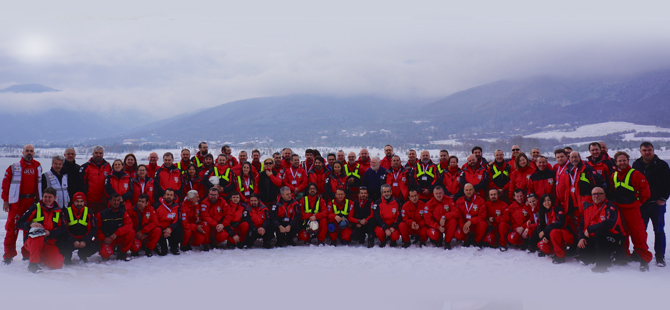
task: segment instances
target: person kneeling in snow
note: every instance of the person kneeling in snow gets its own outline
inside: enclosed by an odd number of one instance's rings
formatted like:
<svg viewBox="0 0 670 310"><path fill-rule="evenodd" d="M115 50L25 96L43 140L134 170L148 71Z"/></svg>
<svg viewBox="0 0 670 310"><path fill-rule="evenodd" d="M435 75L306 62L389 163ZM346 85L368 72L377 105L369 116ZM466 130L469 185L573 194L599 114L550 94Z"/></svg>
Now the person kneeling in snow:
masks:
<svg viewBox="0 0 670 310"><path fill-rule="evenodd" d="M375 219L377 226L374 231L377 237L380 241L380 247L384 247L388 239L391 238L391 247L397 246L397 240L400 238L399 225L402 220L401 211L401 207L397 200L393 198L391 186L385 184L381 186L382 197L373 207L375 215Z"/></svg>
<svg viewBox="0 0 670 310"><path fill-rule="evenodd" d="M248 248L252 248L255 241L261 237L263 240L263 247L269 249L272 247L270 243L274 235L274 228L273 221L270 216L269 210L260 201L259 194L251 194L247 208L243 215L249 226L248 234L245 240Z"/></svg>
<svg viewBox="0 0 670 310"><path fill-rule="evenodd" d="M301 217L300 212L300 205L292 198L291 191L288 187L284 186L280 190L281 197L273 205L271 211L271 215L277 237L277 246L282 247L288 245L295 246L294 238L300 229L300 221Z"/></svg>
<svg viewBox="0 0 670 310"><path fill-rule="evenodd" d="M554 253L553 264L560 264L565 262L565 250L567 246L574 244L574 234L571 227L567 225L566 213L561 205L556 204L555 197L549 194L544 194L540 200L542 204L540 208L539 225L534 236L537 236L537 246L540 251L539 257Z"/></svg>
<svg viewBox="0 0 670 310"><path fill-rule="evenodd" d="M81 261L86 262L89 257L98 252L99 248L97 244L92 240L97 231L97 220L86 205L86 196L83 192L78 192L73 195L73 202L71 207L67 208L63 211L65 232L63 237L57 244L64 259L64 263L68 265L72 264L72 255L74 250L78 250L78 255Z"/></svg>
<svg viewBox="0 0 670 310"><path fill-rule="evenodd" d="M507 237L509 243L521 247L522 251L528 247L527 242L532 235L537 225L535 219L534 212L537 212L537 198L534 194L528 195L528 201L524 201L524 193L522 189L516 189L514 192L514 197L515 201L509 206L510 222L512 230Z"/></svg>
<svg viewBox="0 0 670 310"><path fill-rule="evenodd" d="M34 273L38 273L42 270L38 264L41 263L52 269L58 269L62 268L64 259L56 245L57 238L62 234L64 230L61 219L61 207L55 202L57 193L54 188L50 187L44 190L41 201L31 206L25 214L17 221L17 228L24 230L29 238L24 238L25 242L25 247L29 254L29 265L28 270Z"/></svg>
<svg viewBox="0 0 670 310"><path fill-rule="evenodd" d="M133 228L132 222L124 207L121 206L123 202L123 198L117 194L113 193L110 197L109 207L99 212L97 221L101 224L96 237L100 247L100 256L104 259L109 259L114 252L115 248L119 248L118 260L129 261L130 259L127 254L134 240L135 232Z"/></svg>
<svg viewBox="0 0 670 310"><path fill-rule="evenodd" d="M469 183L466 183L463 188L464 196L459 198L456 203L456 206L459 210L460 215L459 220L459 225L454 235L459 240L464 242L464 247L469 247L474 239L475 246L481 249L481 243L486 233L488 226L486 219L487 211L484 199L475 194L475 189L473 185Z"/></svg>
<svg viewBox="0 0 670 310"><path fill-rule="evenodd" d="M336 246L338 237L343 244L348 244L351 239L352 230L349 227L348 215L354 203L348 199L346 199L347 194L343 188L336 188L335 197L327 206L328 212L328 223L327 227L329 232L332 246Z"/></svg>
<svg viewBox="0 0 670 310"><path fill-rule="evenodd" d="M144 246L145 250L145 254L148 258L152 256L162 232L158 223L158 217L153 207L148 205L148 202L150 198L147 194L140 194L134 207L126 210L133 224L133 228L135 232L135 238L131 247L131 256L139 256L139 252Z"/></svg>
<svg viewBox="0 0 670 310"><path fill-rule="evenodd" d="M594 272L606 272L612 261L612 257L614 253L623 251L622 243L625 236L619 212L615 205L606 198L604 189L600 187L593 187L592 194L593 203L584 202L584 213L579 225L579 232L578 253L580 258L584 264L589 264L595 262L596 266L591 270Z"/></svg>

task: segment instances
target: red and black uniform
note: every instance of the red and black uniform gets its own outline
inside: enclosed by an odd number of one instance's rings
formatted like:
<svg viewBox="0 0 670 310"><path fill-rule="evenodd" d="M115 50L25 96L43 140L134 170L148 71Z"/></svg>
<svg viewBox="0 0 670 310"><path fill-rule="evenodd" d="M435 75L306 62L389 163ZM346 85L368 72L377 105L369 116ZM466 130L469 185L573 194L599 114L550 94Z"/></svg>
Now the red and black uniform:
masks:
<svg viewBox="0 0 670 310"><path fill-rule="evenodd" d="M127 253L130 249L135 237L135 232L133 229L133 223L123 205L121 205L116 209L109 207L97 214L97 221L100 223L100 227L97 233L96 240L101 248L100 254L104 259L108 259L112 255L113 251L116 247L119 247L121 253ZM116 236L109 245L104 242L106 238L113 235Z"/></svg>
<svg viewBox="0 0 670 310"><path fill-rule="evenodd" d="M342 200L344 201L338 201L337 199L333 199L327 207L328 211L327 215L328 219L328 229L331 241L334 242L339 238L344 242L351 242L352 229L348 226L350 225L342 226L342 222L336 222L336 216L340 216L342 221L348 221L349 213L354 204L354 201L347 199Z"/></svg>
<svg viewBox="0 0 670 310"><path fill-rule="evenodd" d="M414 183L413 170L410 168L397 167L393 167L388 169L386 173L384 182L390 186L392 190L392 197L397 200L399 204L403 203L407 200L408 196L409 189L415 187Z"/></svg>
<svg viewBox="0 0 670 310"><path fill-rule="evenodd" d="M611 194L613 203L618 207L626 232L629 235L633 242L635 252L644 260L648 263L652 260L652 255L648 249L646 228L642 219L640 208L642 204L650 198L650 192L649 185L644 175L640 172L628 166L626 169L615 172L612 176L612 182L614 189ZM624 249L626 254L630 256L629 245L629 238L624 238Z"/></svg>
<svg viewBox="0 0 670 310"><path fill-rule="evenodd" d="M530 165L533 169L537 170L538 168L537 169L536 159L534 158L530 161ZM547 162L547 164L546 169L550 170L554 170L553 165Z"/></svg>
<svg viewBox="0 0 670 310"><path fill-rule="evenodd" d="M65 231L62 218L63 216L61 208L55 201L51 207L46 205L41 201L30 207L18 220L16 224L17 228L24 230L27 234L30 230L31 223L40 223L46 231L49 231L49 236L42 236L34 238L25 237L25 247L28 252L30 263L41 263L52 269L58 269L62 268L64 259L56 245L56 241Z"/></svg>
<svg viewBox="0 0 670 310"><path fill-rule="evenodd" d="M309 183L313 183L317 184L318 194L321 195L325 193L325 186L326 180L330 172L330 171L324 168L323 167L320 171L315 169L313 169L309 170L308 175Z"/></svg>
<svg viewBox="0 0 670 310"><path fill-rule="evenodd" d="M456 201L459 198L464 196L463 189L466 184L469 183L473 185L475 190L475 194L481 197L486 197L485 194L486 189L489 183L489 175L486 168L481 166L478 164L474 169L468 165L465 166L461 175L460 180L461 187L459 193L455 197Z"/></svg>
<svg viewBox="0 0 670 310"><path fill-rule="evenodd" d="M204 180L204 175L212 168L216 165L213 164L207 165L203 163L202 168L201 166L198 170L198 174L202 180L203 178Z"/></svg>
<svg viewBox="0 0 670 310"><path fill-rule="evenodd" d="M134 191L133 184L129 175L124 171L114 171L107 176L105 183L105 190L107 197L109 197L114 194L117 194L123 198L124 205L119 208L128 208L132 207L132 199L134 195Z"/></svg>
<svg viewBox="0 0 670 310"><path fill-rule="evenodd" d="M204 166L204 162L205 162L204 158L206 154L204 155L203 155L199 152L198 152L191 158L190 163L196 165L198 172L202 170Z"/></svg>
<svg viewBox="0 0 670 310"><path fill-rule="evenodd" d="M253 167L260 173L264 171L264 166L263 162L259 161L253 161L252 159L251 163L252 167Z"/></svg>
<svg viewBox="0 0 670 310"><path fill-rule="evenodd" d="M380 161L380 167L382 167L388 170L391 169L392 165L392 159L393 155L389 156L384 156Z"/></svg>
<svg viewBox="0 0 670 310"><path fill-rule="evenodd" d="M338 188L341 188L345 190L345 193L349 193L348 189L347 182L348 177L346 175L342 169L339 175L335 174L335 172L331 171L325 180L325 186L324 184L326 197L329 200L335 199L335 195Z"/></svg>
<svg viewBox="0 0 670 310"><path fill-rule="evenodd" d="M441 242L443 237L445 242L450 243L453 238L458 225L458 220L460 217L460 213L454 201L448 196L444 196L441 202L434 198L425 204L423 215L425 223L427 227L427 234L430 239L435 242ZM444 234L438 229L443 226L445 230ZM442 218L444 221L444 225L441 225Z"/></svg>
<svg viewBox="0 0 670 310"><path fill-rule="evenodd" d="M274 229L273 220L268 209L261 202L256 208L250 205L247 208L245 218L249 226L249 232L246 240L247 246L252 247L254 242L259 238L263 238L263 246L267 248L271 248L270 242L274 235ZM266 232L262 235L258 233L258 228L263 228Z"/></svg>
<svg viewBox="0 0 670 310"><path fill-rule="evenodd" d="M244 163L240 163L232 168L232 171L236 174L234 175L238 176L242 175L242 164ZM258 172L254 166L251 166L251 168L250 173L256 178L258 178L259 173Z"/></svg>
<svg viewBox="0 0 670 310"><path fill-rule="evenodd" d="M293 194L297 188L299 192L303 192L306 188L308 183L309 178L306 171L299 166L296 168L291 166L284 171L283 185L289 187L289 188Z"/></svg>
<svg viewBox="0 0 670 310"><path fill-rule="evenodd" d="M441 182L445 189L445 195L446 195L453 199L459 192L461 188L460 177L462 173L461 169L457 167L448 167L441 175Z"/></svg>
<svg viewBox="0 0 670 310"><path fill-rule="evenodd" d="M181 205L180 211L181 215L181 224L183 228L183 234L181 242L182 249L188 246L198 246L203 244L207 241L209 228L206 223L207 222L201 220L201 209L200 205L193 205L190 200L186 199ZM198 231L198 226L202 227L205 233Z"/></svg>
<svg viewBox="0 0 670 310"><path fill-rule="evenodd" d="M163 198L159 198L154 207L157 217L159 225L163 233L159 239L160 251L157 253L162 256L167 255L168 249L168 243L171 250L174 253L178 252L178 248L179 244L182 240L183 234L183 229L181 223L181 216L180 205L174 201L167 203ZM171 232L170 236L167 238L164 237L164 233L167 228L170 228Z"/></svg>
<svg viewBox="0 0 670 310"><path fill-rule="evenodd" d="M534 234L536 236L538 249L546 254L550 254L554 253L558 258L565 258L565 250L568 245L574 244L574 232L571 227L567 225L567 215L564 209L561 205L554 205L548 210L541 206L540 207L539 225ZM545 244L539 236L540 231L544 233L543 238L546 238L549 242Z"/></svg>
<svg viewBox="0 0 670 310"><path fill-rule="evenodd" d="M465 241L473 235L475 243L480 244L486 233L488 226L486 219L487 215L486 204L483 198L475 195L471 197L463 196L456 201L456 206L459 210L460 217L459 218L459 228L456 229L455 236L458 240ZM469 221L471 223L468 234L464 234L463 227Z"/></svg>
<svg viewBox="0 0 670 310"><path fill-rule="evenodd" d="M150 163L146 165L147 167L147 176L153 179L155 178L157 170L159 169L159 165Z"/></svg>
<svg viewBox="0 0 670 310"><path fill-rule="evenodd" d="M371 168L370 159L370 157L365 158L367 159L362 159L360 156L357 160L357 162L360 166L360 175L363 176L367 170Z"/></svg>
<svg viewBox="0 0 670 310"><path fill-rule="evenodd" d="M63 236L56 244L60 250L65 262L71 262L72 254L75 249L74 242L85 242L85 248L78 248L78 255L80 259L86 259L99 251L98 245L93 240L97 231L97 220L87 207L79 208L72 206L61 211L62 220L62 224L65 229Z"/></svg>
<svg viewBox="0 0 670 310"><path fill-rule="evenodd" d="M314 160L310 161L303 161L300 163L300 167L307 172L308 172L314 168Z"/></svg>
<svg viewBox="0 0 670 310"><path fill-rule="evenodd" d="M180 170L182 174L187 174L187 170L189 165L191 164L191 160L190 159L185 161L182 159L181 161L176 163L175 166Z"/></svg>
<svg viewBox="0 0 670 310"><path fill-rule="evenodd" d="M361 171L359 162L354 162L354 164L349 164L351 163L347 162L343 164L343 169L347 177L347 187L349 188L348 197L353 200L353 199L357 198L360 186L362 185L362 180L363 174ZM348 183L351 179L353 183L350 186Z"/></svg>
<svg viewBox="0 0 670 310"><path fill-rule="evenodd" d="M507 196L504 196L509 190L509 186L511 171L511 167L508 162L503 161L502 164L496 161L492 161L488 166L487 170L490 176L489 189L496 189L505 191L498 197L502 198Z"/></svg>
<svg viewBox="0 0 670 310"><path fill-rule="evenodd" d="M568 161L563 166L555 165L556 177L555 179L557 202L564 206L569 206L569 202L565 200L568 196L569 189L568 189L570 181L568 173L572 166Z"/></svg>
<svg viewBox="0 0 670 310"><path fill-rule="evenodd" d="M219 180L219 186L223 188L223 191L219 193L221 197L226 198L230 192L235 191L236 187L236 178L234 172L226 165L222 166L216 165L206 172L203 177L202 183L208 190L214 186L209 180L212 176L216 176Z"/></svg>
<svg viewBox="0 0 670 310"><path fill-rule="evenodd" d="M538 198L543 196L544 194L548 194L555 199L556 197L556 172L552 170L546 169L543 171L537 170L532 174L528 180L528 190L527 194L535 193Z"/></svg>
<svg viewBox="0 0 670 310"><path fill-rule="evenodd" d="M299 239L303 241L308 242L310 238L309 234L307 233L308 225L310 219L313 215L319 224L319 228L317 238L319 242L324 242L327 232L328 210L327 203L319 196L310 196L308 195L299 200L301 207L301 213L302 227L303 231L299 235Z"/></svg>
<svg viewBox="0 0 670 310"><path fill-rule="evenodd" d="M127 213L132 222L134 233L140 232L147 237L143 239L139 239L135 235L135 239L131 247L131 251L137 253L143 245L152 252L156 247L156 245L159 240L162 233L158 221L158 217L153 207L148 205L142 210L140 211L136 204L135 206L126 210Z"/></svg>
<svg viewBox="0 0 670 310"><path fill-rule="evenodd" d="M191 190L195 190L198 192L199 196L201 199L207 196L207 193L205 187L202 183L202 178L197 174L194 176L190 176L187 172L184 176L182 181L184 185L184 193L187 193Z"/></svg>
<svg viewBox="0 0 670 310"><path fill-rule="evenodd" d="M374 220L374 215L372 207L375 201L368 199L366 200L356 200L352 208L350 208L348 219L351 224L352 233L351 234L351 239L363 243L367 235L369 239L373 237L375 225ZM360 220L365 220L366 224L361 224ZM357 227L359 223L362 227Z"/></svg>
<svg viewBox="0 0 670 310"><path fill-rule="evenodd" d="M419 236L422 243L428 240L427 233L427 229L423 214L425 210L425 203L420 200L415 204L411 201L407 201L402 207L401 213L402 221L398 226L402 238L404 242L410 242L410 235ZM419 229L412 229L412 225L415 221L419 225Z"/></svg>
<svg viewBox="0 0 670 310"><path fill-rule="evenodd" d="M415 172L415 181L417 185L417 190L419 195L419 199L425 202L433 198L432 189L433 191L434 186L439 184L440 180L440 175L438 174L436 166L430 159L428 163L424 163L420 160L413 168ZM422 190L427 190L429 194L424 194Z"/></svg>
<svg viewBox="0 0 670 310"><path fill-rule="evenodd" d="M612 166L616 166L608 157L601 155L600 158L595 158L592 156L587 156L585 163L589 165L594 168L595 172L600 175L603 180L608 183L608 187L605 188L606 192L613 190L610 182L613 174L617 169L612 170Z"/></svg>
<svg viewBox="0 0 670 310"><path fill-rule="evenodd" d="M511 202L514 198L514 192L516 189L520 189L524 190L524 194L528 194L528 181L533 173L535 173L535 169L529 165L528 166L521 168L520 167L511 172L509 185L508 186L508 197Z"/></svg>
<svg viewBox="0 0 670 310"><path fill-rule="evenodd" d="M277 238L277 244L281 245L285 243L291 244L293 243L293 239L301 229L301 218L300 205L297 201L293 199L286 201L282 198L279 198L272 207L271 212L274 228ZM288 233L281 233L278 226L287 227L290 225L291 227Z"/></svg>
<svg viewBox="0 0 670 310"><path fill-rule="evenodd" d="M231 154L227 154L227 160L226 164L230 167L234 167L238 165L239 163L239 161Z"/></svg>
<svg viewBox="0 0 670 310"><path fill-rule="evenodd" d="M259 180L258 176L251 175L247 174L248 175L238 175L236 178L236 190L239 192L241 201L248 204L248 200L252 193L258 194L259 192L258 184Z"/></svg>
<svg viewBox="0 0 670 310"><path fill-rule="evenodd" d="M382 243L386 242L387 237L385 231L390 228L394 229L390 236L391 242L396 242L400 237L399 225L402 221L401 211L401 207L397 200L393 198L387 199L383 197L373 206L375 220L377 225L374 230L376 236Z"/></svg>
<svg viewBox="0 0 670 310"><path fill-rule="evenodd" d="M562 176L565 181L565 185L561 185L567 196L561 200L568 203L563 203L563 205L568 207L567 211L570 220L570 224L576 227L578 224L583 210L584 202L593 203L591 193L592 189L599 186L605 188L603 179L595 171L591 166L584 164L584 162L580 162L577 166L573 166L567 171L567 175Z"/></svg>
<svg viewBox="0 0 670 310"><path fill-rule="evenodd" d="M249 223L244 220L244 213L247 209L246 204L241 204L243 203L236 204L232 202L228 202L227 214L224 220L224 228L228 233L228 244L236 244L233 238L235 236L239 236L240 241L240 245L244 244L247 233L249 229Z"/></svg>
<svg viewBox="0 0 670 310"><path fill-rule="evenodd" d="M132 205L136 205L140 194L146 194L148 197L148 205L153 205L155 196L154 191L154 184L153 179L147 176L143 179L135 178L131 179L133 190L133 196L131 200Z"/></svg>
<svg viewBox="0 0 670 310"><path fill-rule="evenodd" d="M510 206L509 210L510 214L510 222L512 231L508 234L507 239L509 243L519 246L525 243L527 239L531 237L534 231L537 226L533 212L532 208L526 204L520 207L515 200ZM522 234L518 233L517 230L520 226L523 230L528 229L527 238L523 238Z"/></svg>
<svg viewBox="0 0 670 310"><path fill-rule="evenodd" d="M182 182L182 178L181 171L174 165L167 167L163 165L156 171L156 175L154 179L154 186L155 194L154 201L157 201L164 196L165 190L169 188L173 189L175 193L175 197L174 199L178 201L178 197L184 197L184 183Z"/></svg>
<svg viewBox="0 0 670 310"><path fill-rule="evenodd" d="M486 203L487 215L490 227L489 230L484 239L485 242L492 246L496 246L496 239L501 247L507 246L507 239L506 239L510 229L509 208L508 204L498 199L496 202L488 201ZM489 220L493 217L493 221Z"/></svg>
<svg viewBox="0 0 670 310"><path fill-rule="evenodd" d="M128 165L124 166L124 172L125 172L129 175L131 179L137 177L137 172L136 168L132 166L126 166Z"/></svg>
<svg viewBox="0 0 670 310"><path fill-rule="evenodd" d="M2 200L6 202L10 202L10 207L5 225L6 233L4 241L4 252L3 259L12 258L17 255L16 246L16 242L19 228L16 226L20 217L34 204L41 199L40 186L42 173L40 164L37 160L26 161L22 158L17 164L21 167L17 169L15 165L10 165L6 170L2 185ZM16 202L10 199L10 188L15 173L21 173L18 197L15 196ZM23 257L29 257L24 245L21 249Z"/></svg>
<svg viewBox="0 0 670 310"><path fill-rule="evenodd" d="M216 247L228 239L229 235L228 231L225 228L224 222L228 213L228 209L229 207L227 203L223 198L219 197L216 201L213 202L208 198L201 202L200 211L200 215L203 222L207 223L208 230L205 230L208 237L206 242L213 242ZM217 232L216 227L223 224L221 232Z"/></svg>
<svg viewBox="0 0 670 310"><path fill-rule="evenodd" d="M82 181L83 191L86 195L86 200L92 212L95 214L107 207L107 201L105 193L105 182L107 177L112 171L110 164L106 160L102 159L98 164L92 158L87 162L80 166L80 178Z"/></svg>
<svg viewBox="0 0 670 310"><path fill-rule="evenodd" d="M578 235L579 240L586 239L587 243L584 249L578 248L578 254L581 260L588 263L593 262L607 266L611 263L612 254L621 248L621 243L625 235L619 211L612 202L605 200L599 205L586 202L583 209L584 211L583 216L579 224ZM588 238L585 234L586 229L589 234Z"/></svg>

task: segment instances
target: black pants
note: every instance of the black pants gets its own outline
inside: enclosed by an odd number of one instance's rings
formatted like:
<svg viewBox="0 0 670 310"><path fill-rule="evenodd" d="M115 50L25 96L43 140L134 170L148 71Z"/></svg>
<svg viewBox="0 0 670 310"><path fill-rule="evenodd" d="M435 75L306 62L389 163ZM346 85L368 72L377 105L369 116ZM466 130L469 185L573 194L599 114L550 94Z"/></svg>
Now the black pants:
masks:
<svg viewBox="0 0 670 310"><path fill-rule="evenodd" d="M541 240L539 236L540 232L544 230L540 230L539 227L534 230L532 235L529 238L527 242L528 249L532 252L534 252L538 250L537 243ZM548 236L543 236L548 239L550 237Z"/></svg>
<svg viewBox="0 0 670 310"><path fill-rule="evenodd" d="M588 263L604 264L606 267L610 265L615 254L621 252L622 248L622 242L623 238L618 234L614 234L605 230L599 230L595 232L595 236L586 239L587 243L584 249L578 247L578 253L581 260Z"/></svg>
<svg viewBox="0 0 670 310"><path fill-rule="evenodd" d="M351 240L354 241L364 242L366 238L366 236L369 238L374 238L374 231L375 225L373 217L372 219L371 217L370 221L358 228L356 224L352 224L351 227L352 231Z"/></svg>
<svg viewBox="0 0 670 310"><path fill-rule="evenodd" d="M258 239L262 237L264 245L269 245L274 235L273 231L270 229L266 229L264 235L260 235L257 231L257 229L252 231L252 229L249 229L245 242L248 247L253 247L254 242Z"/></svg>
<svg viewBox="0 0 670 310"><path fill-rule="evenodd" d="M300 229L299 225L296 225L292 226L288 233L281 233L279 230L279 226L285 227L289 225L289 223L280 223L278 227L276 227L274 232L275 232L277 240L277 245L281 245L289 241L293 241L293 239L298 233Z"/></svg>
<svg viewBox="0 0 670 310"><path fill-rule="evenodd" d="M166 239L162 233L156 247L157 254L161 256L167 255L168 251L168 244L170 251L175 252L179 251L179 245L182 241L183 237L183 227L179 227L172 231L171 235Z"/></svg>
<svg viewBox="0 0 670 310"><path fill-rule="evenodd" d="M643 204L640 208L641 213L645 226L645 230L648 226L650 220L652 222L655 240L654 245L655 254L657 258L664 258L666 249L666 236L664 230L665 222L666 204L662 205L658 205L655 201Z"/></svg>
<svg viewBox="0 0 670 310"><path fill-rule="evenodd" d="M86 246L83 248L75 249L73 242L65 241L63 242L58 242L57 245L61 254L66 262L71 260L74 251L77 250L79 259L86 259L90 257L99 251L99 247L94 241L86 242Z"/></svg>

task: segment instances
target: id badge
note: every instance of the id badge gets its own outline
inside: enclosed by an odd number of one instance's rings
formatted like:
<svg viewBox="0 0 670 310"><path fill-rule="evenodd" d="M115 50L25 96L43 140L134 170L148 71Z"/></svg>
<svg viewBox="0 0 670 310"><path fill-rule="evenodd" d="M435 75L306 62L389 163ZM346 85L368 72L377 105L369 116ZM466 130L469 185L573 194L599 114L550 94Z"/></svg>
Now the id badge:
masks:
<svg viewBox="0 0 670 310"><path fill-rule="evenodd" d="M396 182L394 182L393 185L393 187L398 187L398 183Z"/></svg>
<svg viewBox="0 0 670 310"><path fill-rule="evenodd" d="M285 217L284 220L285 222L289 222L290 221L289 217Z"/></svg>
<svg viewBox="0 0 670 310"><path fill-rule="evenodd" d="M572 193L575 193L575 187L572 187L571 190Z"/></svg>
<svg viewBox="0 0 670 310"><path fill-rule="evenodd" d="M471 215L469 214L467 214L466 217L466 219L471 219Z"/></svg>
<svg viewBox="0 0 670 310"><path fill-rule="evenodd" d="M250 191L245 191L244 194L245 196L249 196L250 195Z"/></svg>
<svg viewBox="0 0 670 310"><path fill-rule="evenodd" d="M297 183L296 179L295 181L294 179L292 182L292 185L296 185Z"/></svg>
<svg viewBox="0 0 670 310"><path fill-rule="evenodd" d="M422 176L421 180L423 181L427 181L427 176Z"/></svg>

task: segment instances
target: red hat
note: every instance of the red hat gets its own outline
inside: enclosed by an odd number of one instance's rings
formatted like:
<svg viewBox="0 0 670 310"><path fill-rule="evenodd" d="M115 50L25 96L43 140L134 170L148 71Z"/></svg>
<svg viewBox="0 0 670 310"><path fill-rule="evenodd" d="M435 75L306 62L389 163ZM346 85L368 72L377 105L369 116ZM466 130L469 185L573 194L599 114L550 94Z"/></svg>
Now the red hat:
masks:
<svg viewBox="0 0 670 310"><path fill-rule="evenodd" d="M86 197L84 193L80 192L78 192L73 195L73 199L72 200L74 201L78 199L82 199L82 200L86 201Z"/></svg>

